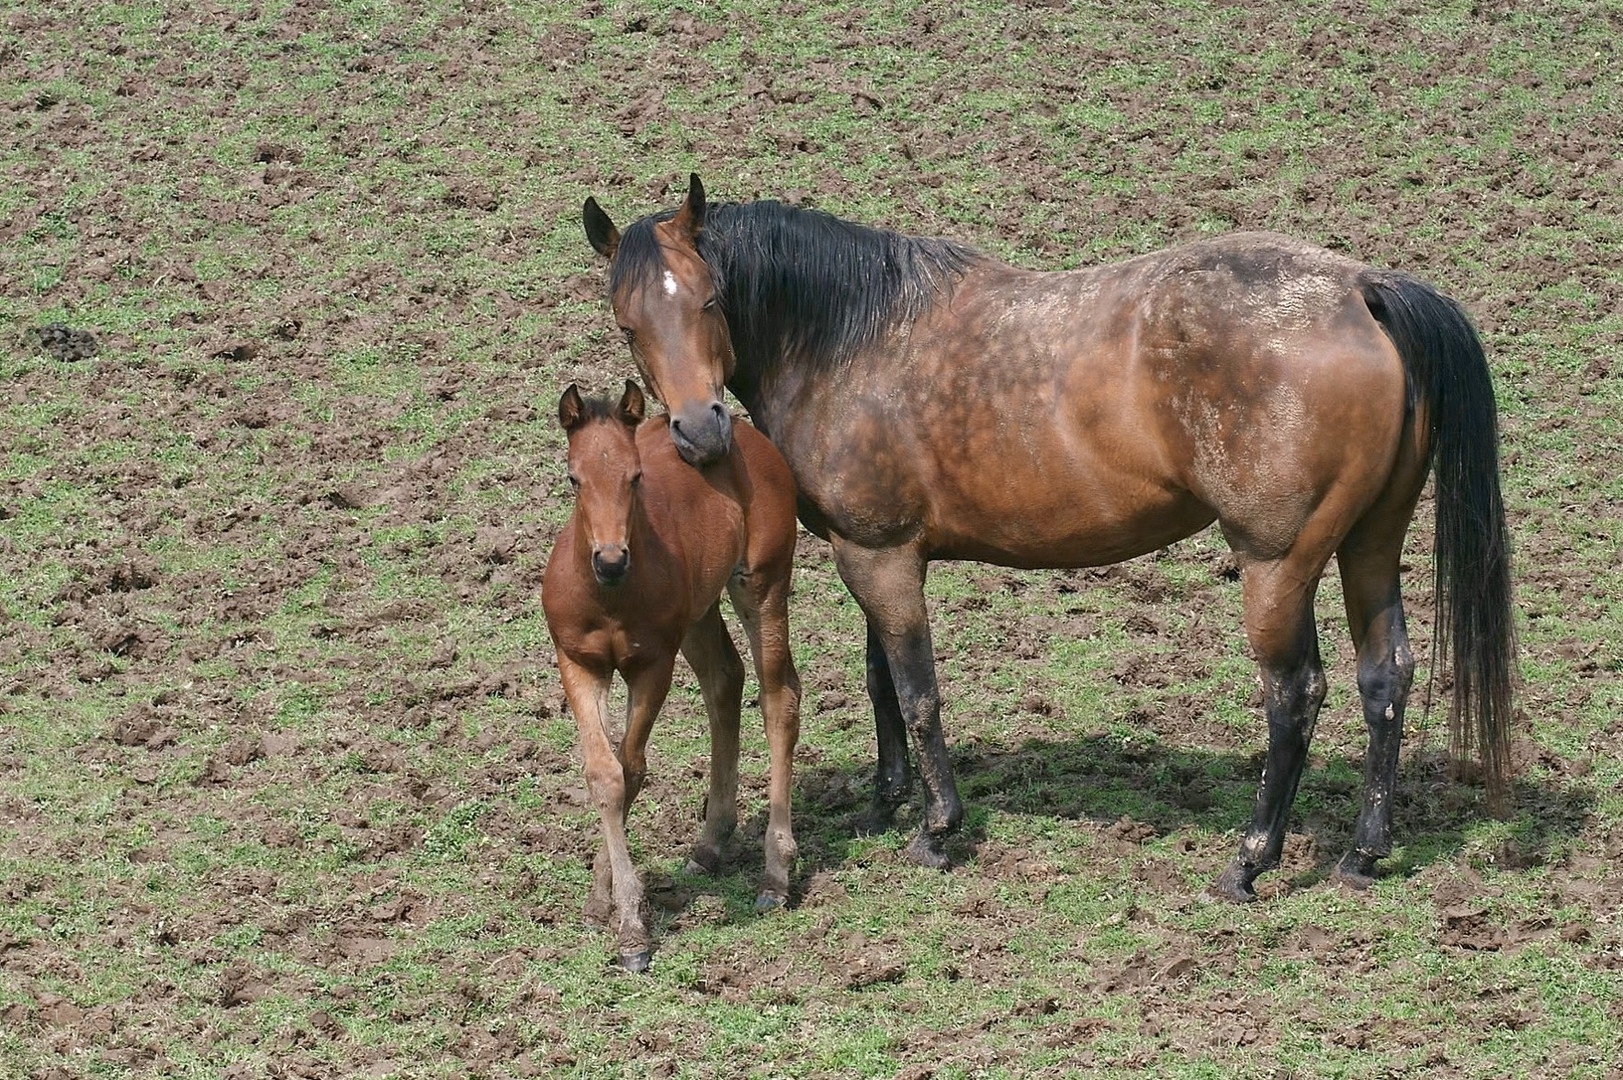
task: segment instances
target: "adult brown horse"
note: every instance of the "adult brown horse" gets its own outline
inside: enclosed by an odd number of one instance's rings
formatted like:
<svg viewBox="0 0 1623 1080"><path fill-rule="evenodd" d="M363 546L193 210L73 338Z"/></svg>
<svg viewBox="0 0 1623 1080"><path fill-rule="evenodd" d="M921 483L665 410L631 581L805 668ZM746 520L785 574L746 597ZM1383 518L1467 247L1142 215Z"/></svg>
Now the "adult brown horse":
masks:
<svg viewBox="0 0 1623 1080"><path fill-rule="evenodd" d="M1212 891L1233 900L1254 899L1253 879L1276 864L1325 686L1312 608L1317 584L1332 554L1338 557L1370 744L1357 832L1336 876L1362 887L1391 848L1392 799L1412 666L1399 589L1400 550L1428 472L1435 470L1439 649L1452 642L1452 730L1457 751L1479 749L1494 799L1504 799L1514 660L1508 541L1499 484L1495 401L1482 346L1461 307L1426 284L1279 235L1238 233L1110 265L1049 274L1010 267L958 243L881 231L772 201L709 205L696 175L680 208L638 220L621 233L591 198L583 215L591 245L611 260L610 299L637 366L669 411L675 444L690 464L709 462L729 446L724 384L785 455L800 487L800 520L831 542L838 568L868 618L868 688L876 713L879 752L873 822L884 823L911 788L905 735L911 733L926 797L923 829L908 851L926 865L946 865L941 840L962 817L943 737L923 583L930 559L972 559L1019 567L1075 567L1111 563L1159 548L1217 521L1242 570L1245 630L1262 675L1270 744L1252 824Z"/></svg>
<svg viewBox="0 0 1623 1080"><path fill-rule="evenodd" d="M800 686L788 646L788 599L795 541L795 491L789 469L769 442L746 424L738 425L728 450L696 470L679 459L663 419L646 423L641 389L629 381L618 404L582 398L572 384L559 399L559 420L568 436L570 482L576 493L575 511L556 541L542 584L543 607L557 653L562 683L578 727L589 790L600 813L603 838L585 914L607 923L616 911L621 964L634 972L647 969L650 941L640 913L643 891L627 847L626 817L646 777L646 741L670 686L679 649L699 678L711 730L711 772L704 827L692 860L709 872L718 869L721 844L736 824L737 770L743 665L719 614L724 588L744 625L756 665L771 760L764 878L758 909L783 902L796 849L789 816L792 757L798 735ZM627 683L627 718L622 742L614 747L608 711L611 678L617 670Z"/></svg>

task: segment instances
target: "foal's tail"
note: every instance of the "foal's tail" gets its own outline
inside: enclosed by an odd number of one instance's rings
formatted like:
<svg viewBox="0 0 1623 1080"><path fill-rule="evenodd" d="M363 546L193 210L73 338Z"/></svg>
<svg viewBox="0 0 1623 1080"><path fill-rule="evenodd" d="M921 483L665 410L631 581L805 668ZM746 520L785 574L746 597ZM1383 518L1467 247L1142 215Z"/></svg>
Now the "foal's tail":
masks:
<svg viewBox="0 0 1623 1080"><path fill-rule="evenodd" d="M1511 608L1510 547L1500 486L1496 405L1489 371L1479 337L1459 304L1424 283L1400 273L1373 271L1363 280L1363 298L1404 359L1411 404L1426 416L1436 484L1435 559L1437 610L1433 641L1434 666L1448 645L1452 644L1453 695L1449 721L1454 752L1462 758L1476 745L1486 774L1490 809L1498 814L1508 807L1508 773L1516 642Z"/></svg>

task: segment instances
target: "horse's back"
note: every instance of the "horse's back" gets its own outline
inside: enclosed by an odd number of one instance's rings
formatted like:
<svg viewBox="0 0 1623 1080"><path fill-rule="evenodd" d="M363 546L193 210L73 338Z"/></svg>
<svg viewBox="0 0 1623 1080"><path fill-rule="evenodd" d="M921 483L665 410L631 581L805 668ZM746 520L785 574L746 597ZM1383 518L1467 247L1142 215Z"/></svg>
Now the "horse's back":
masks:
<svg viewBox="0 0 1623 1080"><path fill-rule="evenodd" d="M838 391L804 390L793 409L777 408L774 431L796 458L816 525L875 547L913 542L931 556L1035 566L1108 563L1171 543L1217 518L1249 532L1283 538L1335 487L1357 477L1348 505L1369 501L1395 454L1404 419L1405 376L1400 358L1363 301L1362 263L1275 233L1222 236L1103 266L1047 274L981 262L958 283L950 304L938 305L888 351L877 350L847 368Z"/></svg>

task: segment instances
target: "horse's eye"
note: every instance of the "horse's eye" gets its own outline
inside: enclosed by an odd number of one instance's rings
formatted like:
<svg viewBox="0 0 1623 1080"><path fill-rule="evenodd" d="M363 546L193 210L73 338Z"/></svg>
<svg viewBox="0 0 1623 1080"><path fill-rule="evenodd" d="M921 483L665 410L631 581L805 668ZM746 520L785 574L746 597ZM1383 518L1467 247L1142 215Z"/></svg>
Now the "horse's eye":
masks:
<svg viewBox="0 0 1623 1080"><path fill-rule="evenodd" d="M571 489L578 491L580 484L578 477L573 474L569 474L567 479Z"/></svg>
<svg viewBox="0 0 1623 1080"><path fill-rule="evenodd" d="M633 488L637 488L640 484L642 479L642 473L639 469L631 478L630 483Z"/></svg>
<svg viewBox="0 0 1623 1080"><path fill-rule="evenodd" d="M635 338L635 331L629 327L621 326L620 329L622 333L625 343L629 345L633 343Z"/></svg>
<svg viewBox="0 0 1623 1080"><path fill-rule="evenodd" d="M712 310L717 306L718 299L714 294L703 304L702 309L707 311Z"/></svg>

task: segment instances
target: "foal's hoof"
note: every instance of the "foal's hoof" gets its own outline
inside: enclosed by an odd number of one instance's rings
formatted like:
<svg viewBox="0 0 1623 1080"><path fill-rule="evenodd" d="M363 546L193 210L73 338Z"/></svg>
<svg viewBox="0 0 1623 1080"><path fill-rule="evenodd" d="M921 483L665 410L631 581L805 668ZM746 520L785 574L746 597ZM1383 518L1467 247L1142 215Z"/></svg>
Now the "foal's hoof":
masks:
<svg viewBox="0 0 1623 1080"><path fill-rule="evenodd" d="M1368 890L1374 883L1375 857L1355 850L1344 855L1331 875L1330 880L1334 883L1353 890L1361 892Z"/></svg>
<svg viewBox="0 0 1623 1080"><path fill-rule="evenodd" d="M1204 894L1207 898L1234 903L1250 903L1256 900L1257 896L1246 873L1236 865L1231 865L1213 881Z"/></svg>
<svg viewBox="0 0 1623 1080"><path fill-rule="evenodd" d="M772 892L762 891L757 897L754 903L754 909L757 914L761 914L782 908L786 905L787 899L784 895Z"/></svg>
<svg viewBox="0 0 1623 1080"><path fill-rule="evenodd" d="M943 838L920 831L909 844L903 853L905 857L918 865L933 869L942 870L950 869L951 863L944 849Z"/></svg>
<svg viewBox="0 0 1623 1080"><path fill-rule="evenodd" d="M627 953L622 953L619 958L620 965L627 971L633 973L641 973L647 971L651 962L651 949L645 948L638 951Z"/></svg>

